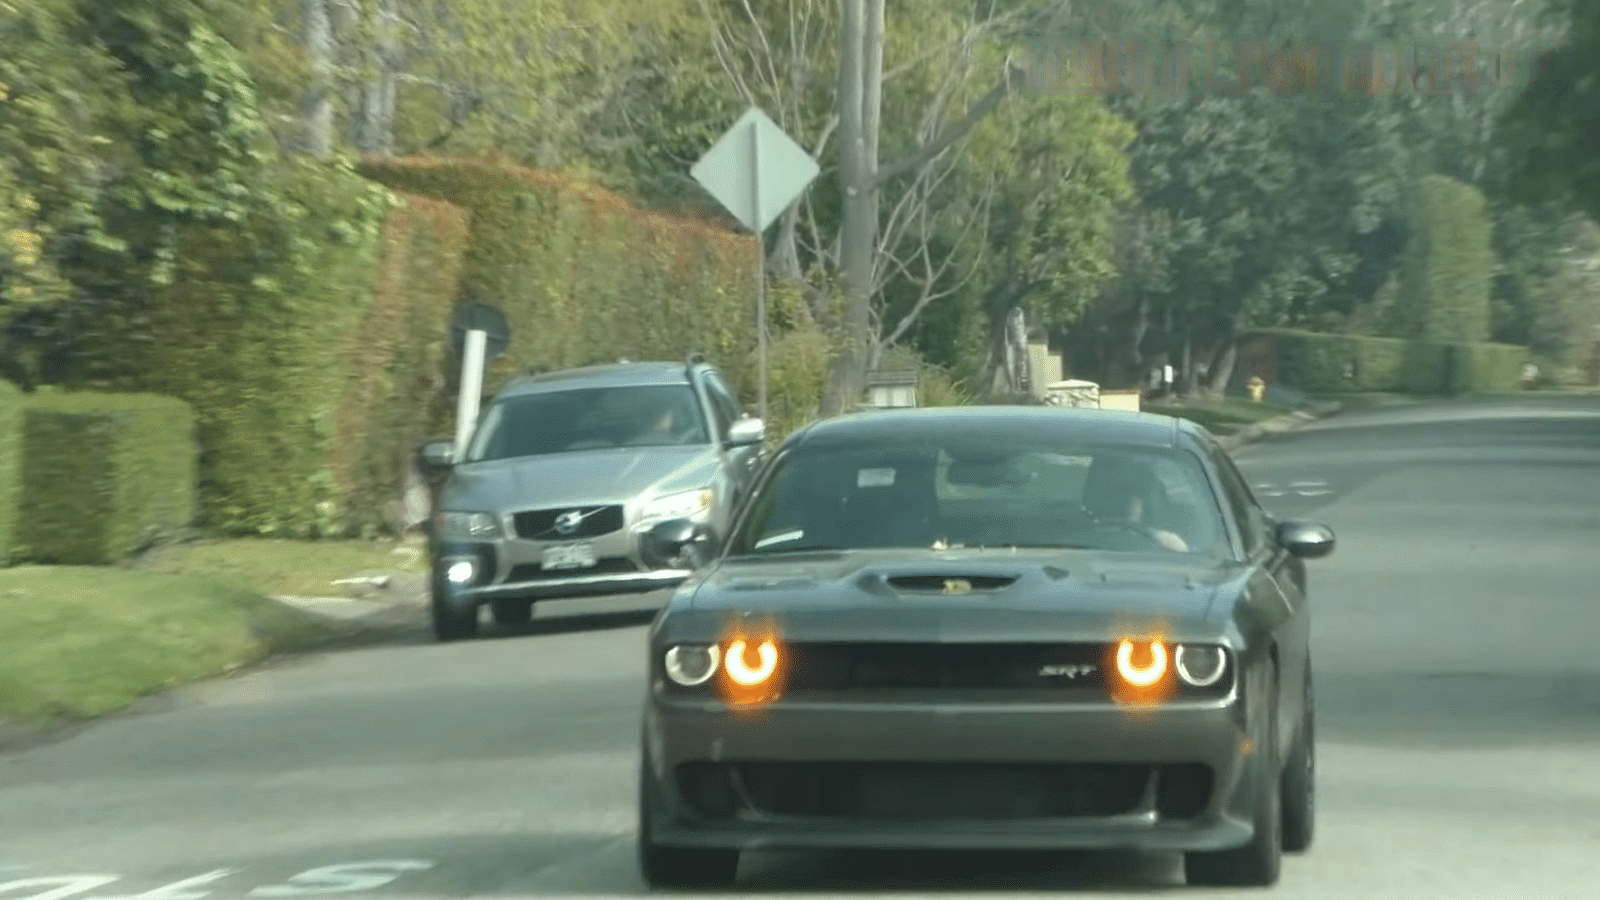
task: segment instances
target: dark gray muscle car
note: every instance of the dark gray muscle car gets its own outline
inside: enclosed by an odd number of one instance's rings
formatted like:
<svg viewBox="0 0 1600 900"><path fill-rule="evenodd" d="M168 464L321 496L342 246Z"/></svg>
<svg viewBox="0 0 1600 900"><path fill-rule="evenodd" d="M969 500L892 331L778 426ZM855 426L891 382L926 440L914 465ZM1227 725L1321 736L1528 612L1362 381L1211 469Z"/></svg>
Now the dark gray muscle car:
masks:
<svg viewBox="0 0 1600 900"><path fill-rule="evenodd" d="M1230 458L1204 429L1187 421L1142 413L1028 407L974 407L865 413L818 422L791 436L766 463L726 539L684 534L709 563L679 587L651 627L639 797L639 860L646 882L664 888L731 884L742 850L827 848L1130 849L1182 852L1189 883L1269 886L1278 879L1282 853L1308 849L1313 832L1313 702L1305 564L1332 551L1334 534L1316 523L1275 521L1258 505Z"/></svg>

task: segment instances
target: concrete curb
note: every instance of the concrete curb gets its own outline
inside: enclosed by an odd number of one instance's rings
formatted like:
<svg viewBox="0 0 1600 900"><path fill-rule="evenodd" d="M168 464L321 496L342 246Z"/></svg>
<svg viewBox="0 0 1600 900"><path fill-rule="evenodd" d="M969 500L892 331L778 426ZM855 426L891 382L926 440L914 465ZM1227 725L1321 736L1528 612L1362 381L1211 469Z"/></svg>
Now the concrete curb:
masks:
<svg viewBox="0 0 1600 900"><path fill-rule="evenodd" d="M1331 416L1343 409L1343 404L1335 401L1314 401L1293 412L1247 426L1232 434L1219 437L1219 442L1229 452L1260 440L1268 435L1294 430L1310 422Z"/></svg>

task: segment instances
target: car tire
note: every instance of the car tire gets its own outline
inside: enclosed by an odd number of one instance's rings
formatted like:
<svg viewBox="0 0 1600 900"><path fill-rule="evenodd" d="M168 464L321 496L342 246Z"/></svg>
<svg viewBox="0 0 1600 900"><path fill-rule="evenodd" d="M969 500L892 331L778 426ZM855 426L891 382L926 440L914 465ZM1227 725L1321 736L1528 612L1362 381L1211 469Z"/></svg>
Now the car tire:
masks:
<svg viewBox="0 0 1600 900"><path fill-rule="evenodd" d="M665 846L653 842L649 826L653 779L647 762L642 760L640 771L637 846L639 871L644 882L650 889L709 889L730 887L735 882L741 851L716 848L694 848Z"/></svg>
<svg viewBox="0 0 1600 900"><path fill-rule="evenodd" d="M437 640L441 642L448 642L472 639L478 636L478 609L475 603L464 607L448 603L435 593L430 599L430 611L433 631Z"/></svg>
<svg viewBox="0 0 1600 900"><path fill-rule="evenodd" d="M1315 712L1312 676L1308 662L1307 669L1303 718L1301 726L1286 759L1282 778L1283 830L1283 848L1286 852L1297 853L1307 851L1313 843L1315 827Z"/></svg>
<svg viewBox="0 0 1600 900"><path fill-rule="evenodd" d="M1277 883L1281 871L1282 845L1282 778L1275 759L1269 757L1267 766L1257 774L1254 832L1250 841L1241 847L1220 851L1185 853L1184 864L1186 881L1192 886L1270 887ZM1274 754L1277 740L1277 696L1278 682L1275 665L1269 664L1268 677L1270 703L1265 735L1259 741L1260 753Z"/></svg>
<svg viewBox="0 0 1600 900"><path fill-rule="evenodd" d="M533 616L534 602L530 600L493 600L491 604L491 610L494 622L500 627L524 627L530 624Z"/></svg>

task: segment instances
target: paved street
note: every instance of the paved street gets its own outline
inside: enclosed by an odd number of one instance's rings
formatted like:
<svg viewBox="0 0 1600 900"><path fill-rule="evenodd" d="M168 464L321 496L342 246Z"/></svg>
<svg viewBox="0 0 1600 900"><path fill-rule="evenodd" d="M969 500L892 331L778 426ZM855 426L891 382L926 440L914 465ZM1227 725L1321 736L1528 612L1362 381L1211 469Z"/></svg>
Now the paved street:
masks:
<svg viewBox="0 0 1600 900"><path fill-rule="evenodd" d="M1238 452L1239 463L1271 509L1324 520L1340 535L1336 556L1313 565L1321 817L1316 848L1289 860L1274 896L1291 900L1593 900L1600 874L1600 403L1565 398L1349 413ZM643 689L645 614L564 622L554 609L529 633L445 646L415 639L299 660L180 693L158 710L114 720L55 744L0 758L0 900L185 900L351 893L400 898L618 896L640 893L632 857L638 711ZM751 858L740 890L779 893L802 888L833 896L993 891L1107 897L1174 883L1176 859L1115 857L941 856ZM1212 897L1262 896L1260 891L1196 891Z"/></svg>

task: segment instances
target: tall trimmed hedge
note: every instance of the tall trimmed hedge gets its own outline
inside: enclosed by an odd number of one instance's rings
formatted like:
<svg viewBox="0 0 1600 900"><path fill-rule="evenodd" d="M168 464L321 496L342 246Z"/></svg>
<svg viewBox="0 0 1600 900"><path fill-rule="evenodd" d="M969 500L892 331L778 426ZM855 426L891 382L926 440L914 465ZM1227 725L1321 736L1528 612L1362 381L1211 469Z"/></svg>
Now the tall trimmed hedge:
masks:
<svg viewBox="0 0 1600 900"><path fill-rule="evenodd" d="M1476 343L1490 340L1492 325L1491 291L1494 265L1492 227L1483 195L1473 186L1439 174L1420 178L1415 195L1412 234L1402 259L1398 302L1394 307L1391 333L1404 338L1440 343Z"/></svg>
<svg viewBox="0 0 1600 900"><path fill-rule="evenodd" d="M22 486L22 443L24 395L8 381L0 381L0 566L8 565L17 554L18 538L16 530Z"/></svg>
<svg viewBox="0 0 1600 900"><path fill-rule="evenodd" d="M359 171L390 187L441 199L470 211L472 219L462 276L473 297L502 308L512 328L511 342L505 356L491 366L485 386L492 391L508 377L533 365L561 367L617 358L678 358L698 349L740 379L754 346L755 242L751 238L692 221L638 209L614 193L567 177L492 160L405 159L364 162Z"/></svg>
<svg viewBox="0 0 1600 900"><path fill-rule="evenodd" d="M284 536L332 535L346 530L347 513L333 463L337 416L361 342L360 327L371 305L381 229L392 200L388 192L343 167L298 161L284 164L276 203L258 205L231 228L189 228L178 234L177 273L148 314L153 340L127 348L139 376L125 387L179 397L191 403L198 413L202 446L201 481L205 525L222 532Z"/></svg>
<svg viewBox="0 0 1600 900"><path fill-rule="evenodd" d="M1360 392L1384 392L1444 394L1514 390L1518 384L1521 366L1529 352L1523 347L1482 342L1462 343L1440 343L1363 335L1320 333L1286 329L1267 329L1250 333L1246 341L1268 341L1272 370L1270 379L1302 391L1317 393ZM1238 376L1244 380L1257 373L1240 370Z"/></svg>
<svg viewBox="0 0 1600 900"><path fill-rule="evenodd" d="M463 210L440 200L400 193L383 226L374 293L355 332L342 399L336 417L333 467L351 529L369 532L402 523L388 521L384 511L396 505L406 487L404 479L414 448L428 436L439 432L453 410L444 373L448 349L445 339L451 310L458 294L469 219Z"/></svg>
<svg viewBox="0 0 1600 900"><path fill-rule="evenodd" d="M194 411L176 398L135 394L53 393L29 398L23 412L22 458L23 483L18 511L17 536L29 559L43 564L98 565L114 563L160 541L181 535L194 523L198 509L198 469Z"/></svg>

